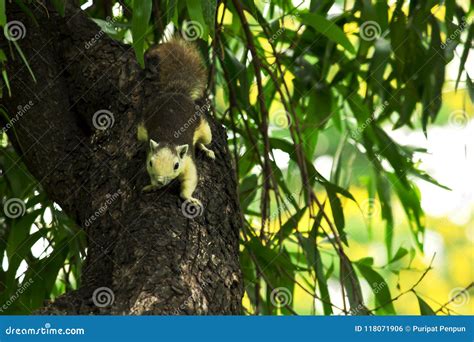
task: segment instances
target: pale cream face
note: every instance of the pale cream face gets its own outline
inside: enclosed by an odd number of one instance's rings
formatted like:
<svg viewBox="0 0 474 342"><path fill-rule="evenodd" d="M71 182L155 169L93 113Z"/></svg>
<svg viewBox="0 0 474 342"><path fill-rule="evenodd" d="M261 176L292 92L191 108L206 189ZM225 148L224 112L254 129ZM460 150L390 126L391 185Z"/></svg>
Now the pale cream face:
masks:
<svg viewBox="0 0 474 342"><path fill-rule="evenodd" d="M175 146L166 146L160 147L160 145L152 140L150 140L150 150L147 156L147 171L150 176L152 184L160 187L168 184L182 172L184 165L183 159L186 154L188 149L188 145Z"/></svg>

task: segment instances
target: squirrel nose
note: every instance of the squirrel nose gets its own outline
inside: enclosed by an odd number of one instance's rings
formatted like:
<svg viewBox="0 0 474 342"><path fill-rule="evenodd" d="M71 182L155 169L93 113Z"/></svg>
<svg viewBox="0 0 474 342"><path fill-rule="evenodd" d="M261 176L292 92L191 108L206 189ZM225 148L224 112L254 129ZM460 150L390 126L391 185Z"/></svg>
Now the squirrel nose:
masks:
<svg viewBox="0 0 474 342"><path fill-rule="evenodd" d="M161 185L166 185L167 183L167 178L165 177L158 177L157 180L158 184Z"/></svg>

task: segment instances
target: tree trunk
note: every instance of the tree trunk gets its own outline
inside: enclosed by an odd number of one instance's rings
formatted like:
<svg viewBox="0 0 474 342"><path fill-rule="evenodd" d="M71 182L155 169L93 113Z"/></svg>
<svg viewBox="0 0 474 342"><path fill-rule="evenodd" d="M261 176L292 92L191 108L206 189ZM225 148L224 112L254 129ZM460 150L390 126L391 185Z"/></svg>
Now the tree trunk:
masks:
<svg viewBox="0 0 474 342"><path fill-rule="evenodd" d="M239 261L239 233L242 223L236 189L237 185L226 141L225 129L214 120L210 118L214 139L211 147L216 153L216 161L197 155L199 184L195 194L203 203L203 213L186 212L176 184L162 190L144 194L141 190L149 181L145 168L146 146L136 140L136 126L144 104L158 94L156 69L139 68L132 47L111 39L79 9L68 7L64 17L33 2L31 6L39 26L15 5L9 5L7 11L8 21L18 20L26 27L25 37L18 41L36 77L35 83L18 55L7 63L13 96L1 100L12 117L32 100L33 106L18 118L8 133L11 141L33 175L37 178L51 198L87 232L88 248L80 288L57 299L39 311L44 314L240 314L243 290ZM11 43L2 38L0 45L5 51L15 51Z"/></svg>

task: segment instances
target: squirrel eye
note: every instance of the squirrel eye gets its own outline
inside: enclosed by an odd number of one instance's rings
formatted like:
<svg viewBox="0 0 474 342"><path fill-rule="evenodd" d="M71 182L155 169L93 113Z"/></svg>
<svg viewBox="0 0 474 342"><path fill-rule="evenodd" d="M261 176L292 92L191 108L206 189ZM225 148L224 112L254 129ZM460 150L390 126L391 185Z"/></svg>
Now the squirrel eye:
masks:
<svg viewBox="0 0 474 342"><path fill-rule="evenodd" d="M152 167L152 161L149 161L149 166Z"/></svg>
<svg viewBox="0 0 474 342"><path fill-rule="evenodd" d="M174 170L177 170L179 167L179 163L175 163L174 168Z"/></svg>

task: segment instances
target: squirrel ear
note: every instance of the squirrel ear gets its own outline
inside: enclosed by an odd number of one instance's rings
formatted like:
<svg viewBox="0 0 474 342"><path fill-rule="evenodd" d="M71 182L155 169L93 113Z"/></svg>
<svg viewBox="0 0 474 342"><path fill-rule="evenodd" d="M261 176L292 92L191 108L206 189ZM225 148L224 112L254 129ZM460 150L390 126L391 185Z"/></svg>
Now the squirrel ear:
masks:
<svg viewBox="0 0 474 342"><path fill-rule="evenodd" d="M152 152L156 152L158 150L159 144L160 143L158 143L152 139L150 139L150 149Z"/></svg>
<svg viewBox="0 0 474 342"><path fill-rule="evenodd" d="M189 146L190 145L187 144L179 146L178 145L177 150L178 154L181 159L183 159L186 154L188 150Z"/></svg>

